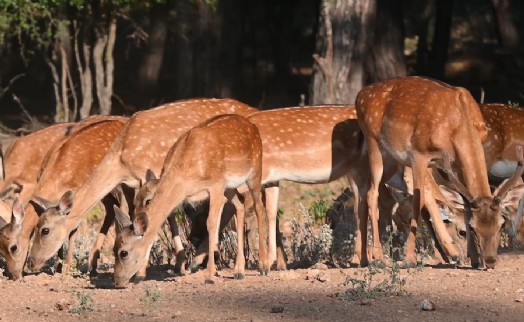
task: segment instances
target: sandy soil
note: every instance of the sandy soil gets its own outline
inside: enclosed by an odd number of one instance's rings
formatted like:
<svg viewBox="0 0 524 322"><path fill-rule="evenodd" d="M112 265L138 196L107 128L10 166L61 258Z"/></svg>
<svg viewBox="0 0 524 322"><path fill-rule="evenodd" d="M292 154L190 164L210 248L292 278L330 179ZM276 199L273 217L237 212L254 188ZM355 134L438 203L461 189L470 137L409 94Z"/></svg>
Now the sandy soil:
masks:
<svg viewBox="0 0 524 322"><path fill-rule="evenodd" d="M403 277L408 273L406 289L410 294L403 296L381 297L368 301L352 301L343 299L345 293L350 287L343 284L347 276L353 276L358 269L308 269L273 272L267 277L260 276L254 271L248 271L245 280L232 280L232 270L221 271L214 285L205 284L203 271L191 275L178 277L158 272L150 272L153 279L132 285L126 289L112 289L110 274L103 274L92 281L58 274L53 276L43 273L27 276L22 283L0 279L0 292L2 299L0 306L0 320L5 321L62 321L85 320L108 321L112 320L143 321L349 321L522 321L524 316L524 253L502 254L500 263L495 270L483 271L464 269L426 267L415 273L402 272ZM432 311L423 311L420 306L423 299L432 300L436 309ZM82 306L80 298L87 302Z"/></svg>

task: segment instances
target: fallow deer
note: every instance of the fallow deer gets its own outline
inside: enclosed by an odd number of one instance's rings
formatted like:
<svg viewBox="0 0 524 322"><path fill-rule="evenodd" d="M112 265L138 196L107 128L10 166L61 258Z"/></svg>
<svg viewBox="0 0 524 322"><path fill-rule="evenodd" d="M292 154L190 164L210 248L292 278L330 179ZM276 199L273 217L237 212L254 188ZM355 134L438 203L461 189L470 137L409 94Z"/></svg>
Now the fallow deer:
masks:
<svg viewBox="0 0 524 322"><path fill-rule="evenodd" d="M15 138L9 145L4 155L1 156L0 163L1 171L0 190L4 193L11 191L17 194L21 193L20 197L23 203L28 201L34 190L38 173L42 162L46 154L55 142L69 134L69 130L74 126L74 123L59 123L40 130L23 137Z"/></svg>
<svg viewBox="0 0 524 322"><path fill-rule="evenodd" d="M229 99L193 99L179 101L134 114L120 134L116 139L100 163L85 182L76 192L69 215L58 225L48 225L47 236L43 239L39 230L35 235L35 241L41 245L38 255L39 261L44 261L51 257L59 248L70 233L77 228L89 209L121 183L133 188L138 188L145 180L146 171L150 169L155 173L160 173L162 165L169 150L179 137L193 127L212 117L223 114L230 114L249 115L257 110L235 100ZM180 238L175 238L175 249L178 255L183 255L183 248ZM145 273L145 267L139 272L138 277L143 277ZM177 269L181 269L182 260L177 260ZM53 213L45 213L42 220L49 216ZM36 256L36 252L31 252Z"/></svg>
<svg viewBox="0 0 524 322"><path fill-rule="evenodd" d="M116 239L114 248L115 260L114 280L117 287L125 286L148 258L149 251L162 225L172 210L186 198L197 202L209 197L210 207L207 228L209 236L209 253L213 254L218 244L218 240L220 216L225 203L238 197L235 190L248 190L254 201L259 227L263 227L264 219L261 195L262 143L257 128L244 117L237 115L222 115L211 119L196 127L180 137L169 152L164 164L160 179L157 184L156 191L146 208L146 212L137 213L133 222L124 213L116 212L116 218L123 229ZM260 244L260 266L263 274L269 270L263 228L259 234ZM239 232L239 243L235 276L242 277L244 272L243 239ZM213 281L216 270L213 256L209 256L206 281ZM239 230L243 229L243 214L237 217Z"/></svg>
<svg viewBox="0 0 524 322"><path fill-rule="evenodd" d="M259 130L264 149L262 165L262 183L265 194L265 204L270 225L269 232L269 256L271 265L276 257L276 222L278 206L279 190L278 181L285 180L306 184L325 183L346 176L355 195L354 213L359 213L359 191L365 188L369 174L369 167L367 156L359 149L361 133L356 117L356 111L354 106L342 105L322 105L324 106L292 107L258 112L247 117ZM450 236L441 236L439 240L447 241L447 253L456 256L456 251L451 245ZM358 237L356 251L357 257L362 259L360 237ZM277 268L284 269L286 263L280 260L283 256L279 253ZM199 265L203 260L203 256L196 256L193 265ZM441 217L437 212L435 222ZM442 234L441 230L436 234Z"/></svg>
<svg viewBox="0 0 524 322"><path fill-rule="evenodd" d="M6 260L8 269L13 279L21 278L27 255L29 241L36 225L39 236L43 234L43 239L47 238L47 224L54 224L61 225L68 213L71 205L72 192L67 193L62 197L65 191L78 189L85 181L94 168L100 161L116 136L123 128L127 118L122 117L114 119L93 123L72 134L64 140L58 143L50 150L43 163L38 178L38 182L34 192L35 202L26 205L21 226L17 222L8 224L1 229L0 234L4 236L6 243L0 244L0 251ZM30 269L34 269L43 265L47 259L39 257L32 257L28 264ZM44 210L56 214L56 218L42 217L37 216ZM73 246L71 241L65 265L70 264L72 257ZM32 247L38 251L43 245L36 239ZM112 204L107 206L112 212ZM72 239L75 234L71 234Z"/></svg>
<svg viewBox="0 0 524 322"><path fill-rule="evenodd" d="M406 259L408 263L415 263L414 244L418 218L424 202L425 180L428 166L435 161L447 174L451 185L467 198L471 214L466 219L468 231L468 253L474 268L485 265L489 268L495 267L497 259L498 238L503 221L500 205L507 198L512 198L508 193L512 186L502 189L500 195L493 196L490 190L482 145L487 135L487 129L479 108L469 92L462 88L453 87L444 83L419 77L403 77L388 80L370 85L362 89L357 97L356 104L358 119L368 146L371 180L367 198L374 235L378 237L377 210L378 188L381 180L390 176L397 170L396 165L409 166L413 169L414 192L414 217L411 222ZM451 165L450 157L454 160L459 172L465 181L467 189L462 186L445 160ZM379 260L383 257L378 238L374 238L373 256ZM522 173L514 173L517 177Z"/></svg>

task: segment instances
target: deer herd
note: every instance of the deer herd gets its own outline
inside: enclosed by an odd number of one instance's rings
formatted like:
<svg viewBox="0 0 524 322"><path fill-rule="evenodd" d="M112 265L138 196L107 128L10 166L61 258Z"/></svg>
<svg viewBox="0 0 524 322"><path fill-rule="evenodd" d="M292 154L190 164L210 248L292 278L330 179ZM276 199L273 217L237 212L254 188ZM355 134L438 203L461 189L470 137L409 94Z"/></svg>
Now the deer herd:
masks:
<svg viewBox="0 0 524 322"><path fill-rule="evenodd" d="M206 282L213 283L216 272L214 254L218 246L221 223L236 218L238 250L234 272L234 278L244 279L244 218L248 209L254 208L259 229L259 271L265 276L276 261L278 269L286 269L277 219L280 180L306 184L325 183L345 177L354 195L354 212L358 225L354 263L364 266L373 260L385 260L380 237L392 222L392 205L408 200L412 204L404 225L396 225L407 237L403 260L407 266L417 262L415 242L421 218L428 223L442 260L453 263L469 258L473 268L495 268L502 229L513 228L513 234L524 233L519 204L524 192L523 174L524 112L503 104L477 104L467 90L430 79L412 76L392 79L369 85L359 92L355 105L329 105L285 108L261 111L231 99L189 99L138 112L129 118L116 116L93 116L76 123L56 124L13 141L2 148L0 176L0 251L12 280L21 279L25 271L38 271L58 252L66 240L69 244L63 268L66 272L71 266L77 229L91 208L101 201L105 209L104 222L89 254L88 271L96 275L98 257L105 237L114 221L117 234L114 245L114 282L117 287L125 287L132 278L145 278L150 250L164 222L169 219L176 253L176 270L183 272L187 263L176 223L169 214L184 201L198 208L202 201L209 200L209 212L206 223L208 240L191 264L194 270L208 256ZM372 244L368 245L368 217L371 225ZM500 184L495 189L489 182Z"/></svg>

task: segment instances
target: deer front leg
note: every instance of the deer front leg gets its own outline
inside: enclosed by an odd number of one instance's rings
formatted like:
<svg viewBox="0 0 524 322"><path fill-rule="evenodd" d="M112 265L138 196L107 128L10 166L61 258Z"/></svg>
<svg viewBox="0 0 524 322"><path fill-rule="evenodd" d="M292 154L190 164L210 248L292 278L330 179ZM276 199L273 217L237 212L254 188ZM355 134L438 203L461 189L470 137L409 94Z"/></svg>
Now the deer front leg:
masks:
<svg viewBox="0 0 524 322"><path fill-rule="evenodd" d="M237 251L234 272L234 278L239 280L245 278L245 265L244 242L244 235L245 215L245 211L244 207L236 195L232 201L236 209L236 218L237 240Z"/></svg>
<svg viewBox="0 0 524 322"><path fill-rule="evenodd" d="M210 208L207 223L208 237L209 241L208 246L209 251L208 254L208 258L206 278L206 284L213 284L216 272L216 268L214 255L217 250L218 252L219 227L218 223L220 220L221 215L226 199L223 193L225 188L221 187L215 187L209 191L210 199Z"/></svg>
<svg viewBox="0 0 524 322"><path fill-rule="evenodd" d="M71 271L72 262L75 245L75 242L78 236L78 232L75 228L69 235L68 246L65 260L65 264L63 264L62 269L62 273L65 274L69 274Z"/></svg>
<svg viewBox="0 0 524 322"><path fill-rule="evenodd" d="M383 260L383 253L380 241L380 238L378 226L378 219L379 213L378 208L379 186L382 179L384 168L384 162L377 141L373 139L368 139L368 150L370 169L371 170L370 177L370 184L367 196L367 200L369 216L371 220L373 237L373 247L372 252L374 260ZM365 249L366 241L363 234L361 239L362 251L362 255L366 254ZM363 233L363 221L360 224L362 235ZM367 223L365 228L367 230Z"/></svg>
<svg viewBox="0 0 524 322"><path fill-rule="evenodd" d="M413 158L412 164L414 197L413 200L413 217L410 222L410 231L408 237L405 263L410 266L416 265L417 262L415 252L417 227L425 201L425 178L429 161L425 156L417 154Z"/></svg>
<svg viewBox="0 0 524 322"><path fill-rule="evenodd" d="M175 251L176 261L174 269L175 273L181 275L185 275L186 271L185 266L186 268L187 259L183 245L181 239L179 231L178 223L176 221L176 216L172 214L168 218L168 222L171 230L172 236L173 244Z"/></svg>
<svg viewBox="0 0 524 322"><path fill-rule="evenodd" d="M274 263L277 258L277 219L278 209L279 189L279 185L269 186L264 189L265 195L265 203L267 215L268 227L269 242L268 259L270 267ZM259 235L260 231L263 227L261 227L259 221Z"/></svg>

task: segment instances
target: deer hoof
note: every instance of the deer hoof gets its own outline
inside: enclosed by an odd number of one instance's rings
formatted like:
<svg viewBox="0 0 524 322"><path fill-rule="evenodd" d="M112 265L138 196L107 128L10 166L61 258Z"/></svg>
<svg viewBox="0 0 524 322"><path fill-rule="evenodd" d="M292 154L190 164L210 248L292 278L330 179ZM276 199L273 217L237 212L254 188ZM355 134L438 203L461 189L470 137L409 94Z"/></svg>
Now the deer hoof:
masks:
<svg viewBox="0 0 524 322"><path fill-rule="evenodd" d="M136 283L138 283L145 280L147 278L144 276L136 276L136 274L133 278L133 282Z"/></svg>
<svg viewBox="0 0 524 322"><path fill-rule="evenodd" d="M234 275L234 279L238 280L242 280L245 279L245 275L242 273L235 273Z"/></svg>

